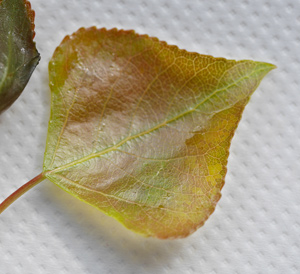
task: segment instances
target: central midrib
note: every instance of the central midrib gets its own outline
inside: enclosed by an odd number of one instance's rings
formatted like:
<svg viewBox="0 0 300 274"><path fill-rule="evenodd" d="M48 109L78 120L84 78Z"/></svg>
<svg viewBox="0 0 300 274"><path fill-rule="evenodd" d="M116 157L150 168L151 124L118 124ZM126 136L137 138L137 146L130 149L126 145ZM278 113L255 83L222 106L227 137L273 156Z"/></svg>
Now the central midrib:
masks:
<svg viewBox="0 0 300 274"><path fill-rule="evenodd" d="M45 171L44 172L45 175L57 172L79 164L88 160L99 157L110 152L114 151L120 147L127 142L137 138L141 137L154 131L185 116L195 111L196 109L207 101L218 93L227 89L235 85L236 85L243 80L250 77L253 74L259 72L257 71L265 70L265 68L258 70L254 70L250 73L240 78L234 82L220 89L217 89L207 97L205 98L194 107L193 108L178 115L173 118L166 121L152 128L132 136L127 137L117 144L106 149L89 155L69 163L51 170ZM219 112L230 107L230 105L227 107L214 112L215 113ZM243 98L239 99L242 100Z"/></svg>

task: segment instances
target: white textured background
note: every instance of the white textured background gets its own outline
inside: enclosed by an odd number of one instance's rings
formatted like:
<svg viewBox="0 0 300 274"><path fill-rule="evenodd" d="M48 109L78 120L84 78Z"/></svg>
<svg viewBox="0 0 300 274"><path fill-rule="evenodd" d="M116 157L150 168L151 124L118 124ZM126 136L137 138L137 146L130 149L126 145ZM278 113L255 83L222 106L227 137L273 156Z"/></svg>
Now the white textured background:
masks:
<svg viewBox="0 0 300 274"><path fill-rule="evenodd" d="M25 195L0 216L0 274L71 273L115 273L119 274L172 273L300 273L300 128L299 124L300 86L300 2L296 0L220 0L213 1L155 0L130 1L93 0L30 0L36 12L36 42L42 58L27 87L17 102L0 117L0 197L1 201L17 188L41 172L49 112L50 98L48 83L47 66L53 52L65 35L70 34L80 27L95 25L99 27L133 29L142 34L146 33L191 51L234 59L251 59L274 63L279 67L265 78L246 108L241 122L232 143L227 175L222 197L215 211L206 224L190 237L182 240L168 241L143 238L127 230L114 220L70 196L48 181L43 182Z"/></svg>

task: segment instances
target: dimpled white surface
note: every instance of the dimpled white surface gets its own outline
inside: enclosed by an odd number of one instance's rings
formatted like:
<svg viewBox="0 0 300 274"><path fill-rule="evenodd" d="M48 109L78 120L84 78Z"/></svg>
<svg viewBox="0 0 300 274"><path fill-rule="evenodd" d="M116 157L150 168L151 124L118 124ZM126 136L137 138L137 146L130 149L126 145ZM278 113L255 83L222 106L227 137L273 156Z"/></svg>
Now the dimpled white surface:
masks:
<svg viewBox="0 0 300 274"><path fill-rule="evenodd" d="M48 86L48 64L53 52L65 35L72 33L82 26L93 26L111 28L135 29L140 34L148 34L191 51L232 59L250 59L274 63L279 67L265 78L247 106L232 143L225 186L222 191L222 197L215 211L203 227L186 239L163 241L139 236L129 231L113 219L74 198L47 180L24 195L0 216L0 274L65 273L123 273L127 274L162 273L300 273L300 164L300 128L299 124L300 86L300 2L295 0L222 0L212 1L154 0L128 1L96 0L92 1L82 0L31 0L32 7L36 12L36 42L42 58L28 85L19 99L11 108L0 116L0 201L33 177L41 172L50 107L50 94Z"/></svg>

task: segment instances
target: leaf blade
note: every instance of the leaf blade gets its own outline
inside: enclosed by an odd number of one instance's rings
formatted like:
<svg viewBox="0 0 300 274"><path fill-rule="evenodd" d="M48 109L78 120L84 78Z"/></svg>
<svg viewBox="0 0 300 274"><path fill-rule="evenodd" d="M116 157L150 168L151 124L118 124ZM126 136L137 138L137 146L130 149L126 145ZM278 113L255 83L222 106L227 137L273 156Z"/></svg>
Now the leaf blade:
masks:
<svg viewBox="0 0 300 274"><path fill-rule="evenodd" d="M19 96L27 84L32 73L40 60L40 57L33 41L34 34L34 13L29 2L22 0L2 0L0 3L0 18L1 22L0 29L0 47L1 51L0 56L0 113L9 108Z"/></svg>
<svg viewBox="0 0 300 274"><path fill-rule="evenodd" d="M220 196L220 191L224 182L230 140L241 116L244 106L264 75L275 66L269 64L250 61L235 61L187 52L153 38L138 35L131 31L121 31L90 28L81 29L70 37L66 37L55 53L49 65L50 84L52 93L51 114L44 163L44 172L46 177L76 197L89 203L119 220L126 226L144 235L162 238L187 236L201 225L213 211ZM232 117L229 122L223 117Z"/></svg>

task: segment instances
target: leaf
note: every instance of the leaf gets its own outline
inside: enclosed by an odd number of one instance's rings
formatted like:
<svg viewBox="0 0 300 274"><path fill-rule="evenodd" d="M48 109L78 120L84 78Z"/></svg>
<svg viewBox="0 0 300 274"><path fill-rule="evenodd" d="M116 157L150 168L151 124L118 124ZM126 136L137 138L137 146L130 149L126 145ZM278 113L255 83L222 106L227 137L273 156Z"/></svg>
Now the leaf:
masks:
<svg viewBox="0 0 300 274"><path fill-rule="evenodd" d="M31 8L30 2L23 0L2 0L0 3L0 82L0 113L12 105L13 102L19 97L29 80L32 73L40 60L40 56L35 46L33 39L35 34L34 29L34 12Z"/></svg>
<svg viewBox="0 0 300 274"><path fill-rule="evenodd" d="M134 32L91 28L87 29L82 28L71 36L67 36L56 50L49 65L50 85L52 94L51 113L44 163L44 176L74 196L92 205L123 223L126 227L146 236L162 238L185 237L202 225L213 211L221 196L220 192L223 186L230 143L245 106L262 79L274 66L266 63L250 61L237 61L191 53L144 35L138 35Z"/></svg>

